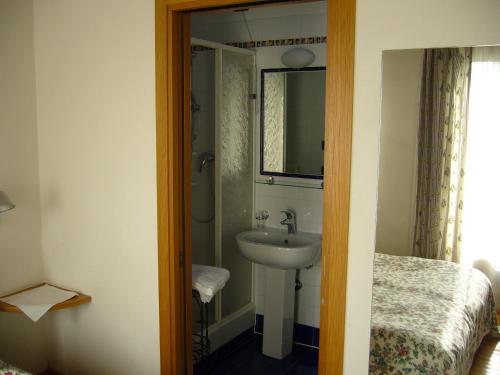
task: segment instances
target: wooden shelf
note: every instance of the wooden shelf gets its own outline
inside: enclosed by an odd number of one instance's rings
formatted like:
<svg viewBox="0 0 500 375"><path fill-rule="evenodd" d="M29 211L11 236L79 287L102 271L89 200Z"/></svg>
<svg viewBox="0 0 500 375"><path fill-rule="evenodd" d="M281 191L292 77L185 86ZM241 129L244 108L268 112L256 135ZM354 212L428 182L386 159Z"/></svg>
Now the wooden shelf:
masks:
<svg viewBox="0 0 500 375"><path fill-rule="evenodd" d="M10 296L29 290L45 285L49 285L60 289L77 293L77 295L65 301L52 306L49 311L53 311L58 310L70 308L91 302L91 297L82 293L77 292L72 290L66 289L47 283L43 283L6 295L0 297L1 298ZM17 307L4 302L0 301L0 312L17 313L23 312Z"/></svg>

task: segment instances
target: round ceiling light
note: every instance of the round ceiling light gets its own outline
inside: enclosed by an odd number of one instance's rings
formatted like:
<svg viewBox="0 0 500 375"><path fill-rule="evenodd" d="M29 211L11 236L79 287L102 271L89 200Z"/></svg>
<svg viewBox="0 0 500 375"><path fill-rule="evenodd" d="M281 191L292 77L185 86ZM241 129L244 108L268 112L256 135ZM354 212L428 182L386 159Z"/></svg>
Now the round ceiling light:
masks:
<svg viewBox="0 0 500 375"><path fill-rule="evenodd" d="M282 55L281 59L283 64L288 67L292 68L296 68L296 69L305 67L313 63L315 59L315 55L310 49L300 48L295 48L288 50Z"/></svg>

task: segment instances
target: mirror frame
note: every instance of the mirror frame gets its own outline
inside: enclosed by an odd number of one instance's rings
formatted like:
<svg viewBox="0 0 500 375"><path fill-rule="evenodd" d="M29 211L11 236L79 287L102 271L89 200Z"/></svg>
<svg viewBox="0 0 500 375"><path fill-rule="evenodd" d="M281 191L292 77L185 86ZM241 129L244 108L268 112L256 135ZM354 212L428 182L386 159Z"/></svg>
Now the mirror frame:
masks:
<svg viewBox="0 0 500 375"><path fill-rule="evenodd" d="M292 68L279 68L261 69L260 80L260 124L259 128L260 134L259 138L260 142L259 144L260 166L260 175L269 176L273 176L288 177L308 179L321 180L324 178L324 174L320 175L316 175L295 173L264 171L264 95L264 86L265 78L264 80L265 73L282 72L293 72L316 71L325 71L325 84L326 82L326 66L318 66L316 67ZM325 128L323 126L323 134Z"/></svg>

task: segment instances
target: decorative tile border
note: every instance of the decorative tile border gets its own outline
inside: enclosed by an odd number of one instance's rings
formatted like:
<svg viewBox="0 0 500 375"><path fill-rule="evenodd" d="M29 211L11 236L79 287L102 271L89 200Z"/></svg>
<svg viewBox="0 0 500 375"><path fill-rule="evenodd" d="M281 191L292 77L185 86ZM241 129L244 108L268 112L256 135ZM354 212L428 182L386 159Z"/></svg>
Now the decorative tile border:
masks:
<svg viewBox="0 0 500 375"><path fill-rule="evenodd" d="M191 52L198 52L205 51L214 50L214 48L207 47L199 45L191 45Z"/></svg>
<svg viewBox="0 0 500 375"><path fill-rule="evenodd" d="M296 344L300 344L316 348L319 348L319 328L309 326L297 323L294 323L294 327L293 340ZM263 334L264 320L264 316L256 313L255 318L254 332L259 334Z"/></svg>
<svg viewBox="0 0 500 375"><path fill-rule="evenodd" d="M327 36L317 36L315 37L310 37L294 38L282 39L264 40L260 41L240 42L234 42L224 43L227 45L245 49L254 48L270 47L281 46L304 45L311 44L323 44L327 42ZM191 48L192 52L211 50L214 48L204 47L206 46L193 45Z"/></svg>
<svg viewBox="0 0 500 375"><path fill-rule="evenodd" d="M241 48L258 48L262 47L285 46L311 44L317 44L326 43L328 37L324 36L318 36L316 37L290 38L288 39L264 40L262 41L240 42L225 43L228 45Z"/></svg>

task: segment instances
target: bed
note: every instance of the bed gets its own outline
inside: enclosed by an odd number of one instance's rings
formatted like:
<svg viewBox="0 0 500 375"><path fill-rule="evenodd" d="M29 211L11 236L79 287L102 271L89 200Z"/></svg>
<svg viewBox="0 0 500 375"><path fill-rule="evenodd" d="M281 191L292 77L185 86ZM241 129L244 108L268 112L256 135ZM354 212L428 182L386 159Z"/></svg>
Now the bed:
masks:
<svg viewBox="0 0 500 375"><path fill-rule="evenodd" d="M484 337L496 328L496 316L491 284L484 274L477 270L464 268L454 263L410 257L375 254L370 353L370 374L396 374L457 375L468 374L474 358L475 353Z"/></svg>
<svg viewBox="0 0 500 375"><path fill-rule="evenodd" d="M29 373L13 366L9 365L1 360L0 361L0 375L31 375L31 373Z"/></svg>

